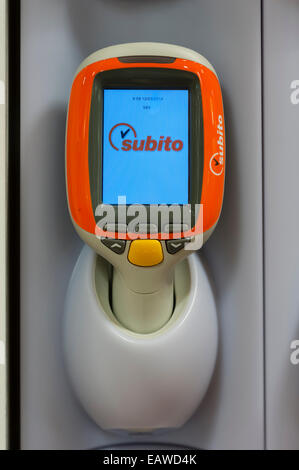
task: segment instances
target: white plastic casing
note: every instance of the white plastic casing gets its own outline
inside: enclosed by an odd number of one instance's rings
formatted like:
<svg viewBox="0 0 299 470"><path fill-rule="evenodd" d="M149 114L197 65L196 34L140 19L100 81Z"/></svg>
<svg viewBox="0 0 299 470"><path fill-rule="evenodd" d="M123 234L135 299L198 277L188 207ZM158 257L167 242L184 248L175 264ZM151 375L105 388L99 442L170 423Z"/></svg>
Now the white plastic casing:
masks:
<svg viewBox="0 0 299 470"><path fill-rule="evenodd" d="M176 305L173 315L166 325L156 333L146 334L137 334L126 329L117 321L110 308L109 297L109 270L107 262L85 245L74 269L70 282L66 300L64 322L64 344L67 369L73 388L86 411L101 428L108 430L126 430L130 432L149 432L159 429L180 427L190 418L206 393L214 368L217 349L217 319L213 293L204 267L197 254L193 254L175 267L175 283Z"/></svg>

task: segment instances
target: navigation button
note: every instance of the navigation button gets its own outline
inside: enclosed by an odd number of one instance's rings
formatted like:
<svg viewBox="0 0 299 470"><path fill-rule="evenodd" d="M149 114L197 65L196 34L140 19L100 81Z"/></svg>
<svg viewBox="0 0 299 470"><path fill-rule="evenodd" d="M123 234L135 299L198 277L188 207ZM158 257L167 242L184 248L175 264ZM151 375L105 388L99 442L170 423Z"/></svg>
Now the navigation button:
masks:
<svg viewBox="0 0 299 470"><path fill-rule="evenodd" d="M175 224L166 224L164 228L166 233L172 233L185 232L190 229L188 224L173 223Z"/></svg>
<svg viewBox="0 0 299 470"><path fill-rule="evenodd" d="M175 254L185 247L185 243L192 241L191 240L190 238L186 238L184 239L179 239L167 240L166 243L166 247L169 254Z"/></svg>
<svg viewBox="0 0 299 470"><path fill-rule="evenodd" d="M157 225L153 224L152 224L141 223L136 226L136 231L137 233L146 234L158 233L158 229Z"/></svg>
<svg viewBox="0 0 299 470"><path fill-rule="evenodd" d="M115 253L118 254L122 254L125 250L126 245L126 241L124 240L119 240L104 238L101 239L101 240L104 245Z"/></svg>
<svg viewBox="0 0 299 470"><path fill-rule="evenodd" d="M163 252L161 244L158 240L136 240L131 242L129 250L128 257L129 262L137 266L147 267L154 266L161 263L163 260Z"/></svg>
<svg viewBox="0 0 299 470"><path fill-rule="evenodd" d="M127 226L126 224L108 223L103 227L104 231L116 233L126 233L127 231Z"/></svg>

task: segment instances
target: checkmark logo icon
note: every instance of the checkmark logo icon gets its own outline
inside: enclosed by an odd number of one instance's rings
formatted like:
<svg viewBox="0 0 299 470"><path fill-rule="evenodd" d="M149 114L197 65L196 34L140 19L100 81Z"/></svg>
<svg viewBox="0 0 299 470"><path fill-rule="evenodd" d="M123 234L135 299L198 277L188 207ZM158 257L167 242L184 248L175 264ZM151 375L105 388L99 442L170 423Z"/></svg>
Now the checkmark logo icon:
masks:
<svg viewBox="0 0 299 470"><path fill-rule="evenodd" d="M223 159L222 162L217 152L211 157L209 166L211 171L215 176L220 176L223 172L224 170Z"/></svg>
<svg viewBox="0 0 299 470"><path fill-rule="evenodd" d="M124 138L128 133L130 130L130 128L128 128L124 133L121 129L121 138L124 139Z"/></svg>
<svg viewBox="0 0 299 470"><path fill-rule="evenodd" d="M133 126L128 123L122 122L114 125L111 129L108 136L110 145L114 150L119 151L119 146L123 145L123 142L127 142L123 139L126 137L130 130L131 130L136 140L137 136L137 135L136 131ZM113 134L115 130L116 141L119 144L113 143ZM119 129L120 131L121 143L119 141ZM121 129L125 129L123 131L118 128L121 126Z"/></svg>

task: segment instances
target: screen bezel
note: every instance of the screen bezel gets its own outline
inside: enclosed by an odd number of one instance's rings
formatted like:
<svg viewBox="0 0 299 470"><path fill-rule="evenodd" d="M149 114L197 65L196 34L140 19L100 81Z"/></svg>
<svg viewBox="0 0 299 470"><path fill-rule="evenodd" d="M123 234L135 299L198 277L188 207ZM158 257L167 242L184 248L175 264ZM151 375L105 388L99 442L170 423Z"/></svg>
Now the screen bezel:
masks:
<svg viewBox="0 0 299 470"><path fill-rule="evenodd" d="M201 91L199 79L196 74L178 69L151 67L132 67L110 70L98 73L95 77L93 83L90 109L89 132L89 146L88 151L91 200L96 223L100 222L100 217L95 215L96 209L99 205L105 206L102 201L103 179L103 123L104 89L142 89L177 90L184 89L189 91L188 132L189 139L188 152L188 201L191 207L191 225L190 229L194 227L196 220L196 204L200 204L203 174L203 160L204 152L202 106ZM118 215L118 205L113 205L115 212L115 222L117 225ZM149 223L149 205L143 204L147 209L147 219L145 223ZM186 205L178 204L182 214ZM159 233L164 232L159 221L158 228ZM127 225L135 216L127 217Z"/></svg>

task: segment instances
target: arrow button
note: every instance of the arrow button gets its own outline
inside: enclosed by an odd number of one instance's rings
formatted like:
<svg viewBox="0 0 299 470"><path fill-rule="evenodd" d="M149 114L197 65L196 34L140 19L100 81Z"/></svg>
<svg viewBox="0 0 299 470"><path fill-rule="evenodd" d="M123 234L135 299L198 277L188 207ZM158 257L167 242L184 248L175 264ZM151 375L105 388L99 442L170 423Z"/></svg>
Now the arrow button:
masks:
<svg viewBox="0 0 299 470"><path fill-rule="evenodd" d="M166 246L168 253L173 254L177 253L179 251L184 247L184 242L180 240L167 240L166 242Z"/></svg>
<svg viewBox="0 0 299 470"><path fill-rule="evenodd" d="M103 239L101 240L104 245L115 253L117 254L121 254L125 251L126 241L124 240L118 240L105 238L101 238Z"/></svg>

